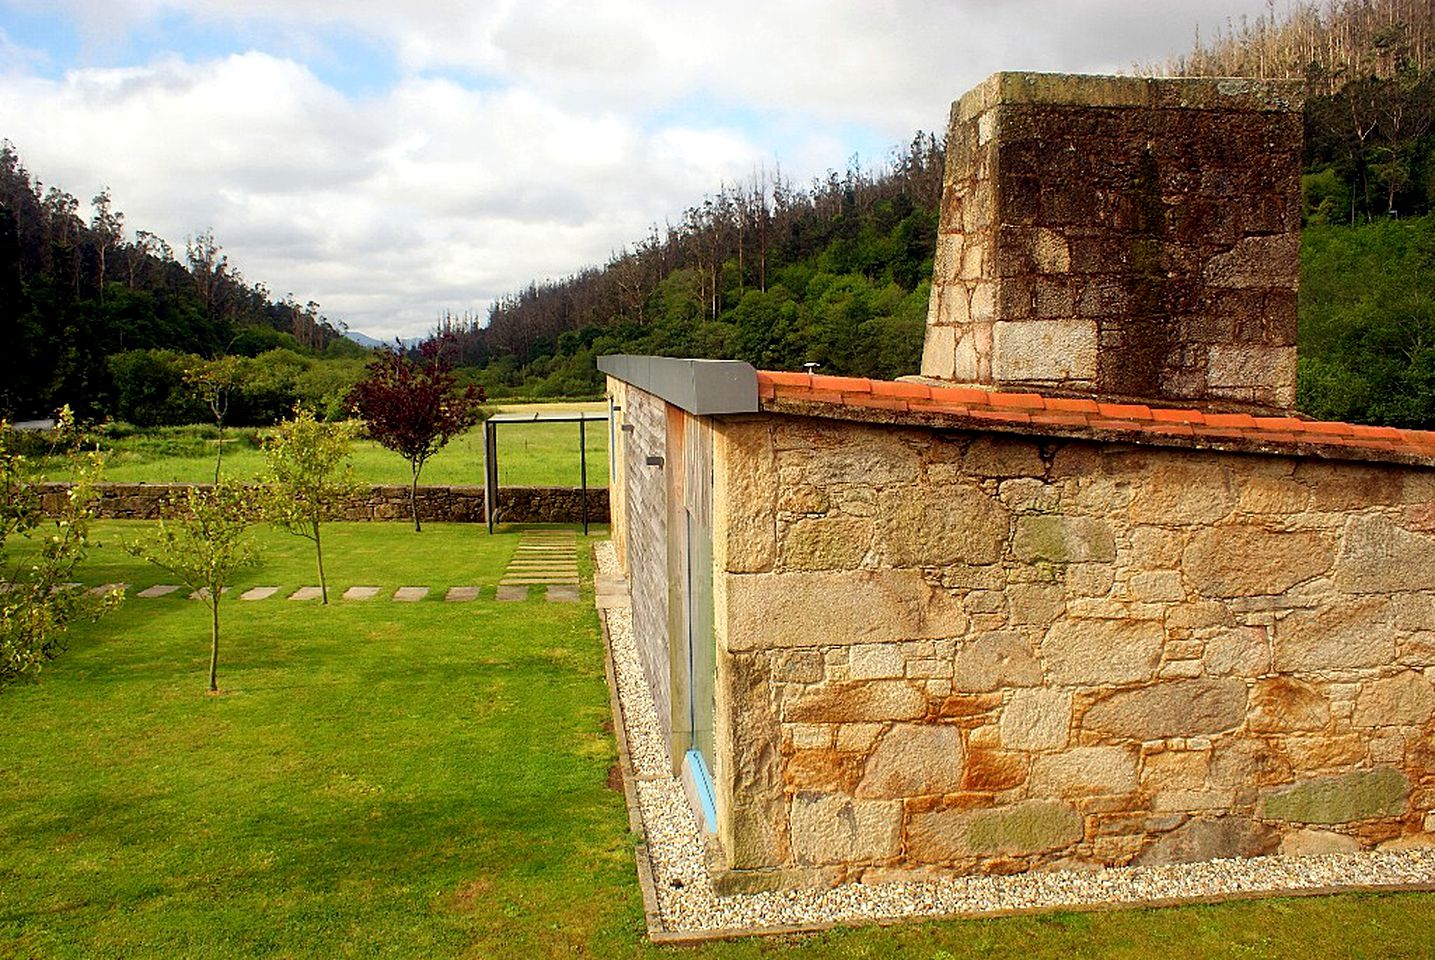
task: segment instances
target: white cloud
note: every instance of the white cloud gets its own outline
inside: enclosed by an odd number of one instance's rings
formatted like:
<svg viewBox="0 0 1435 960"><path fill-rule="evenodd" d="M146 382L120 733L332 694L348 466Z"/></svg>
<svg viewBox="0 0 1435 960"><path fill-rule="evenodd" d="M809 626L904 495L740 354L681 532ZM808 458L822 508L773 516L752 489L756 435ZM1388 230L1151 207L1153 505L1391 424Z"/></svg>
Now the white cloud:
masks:
<svg viewBox="0 0 1435 960"><path fill-rule="evenodd" d="M1210 29L1235 12L1260 10L1259 0L1194 0L1179 9L1143 0L889 0L838 5L815 0L710 2L509 0L479 4L449 0L249 0L242 8L223 0L0 0L0 9L66 10L95 49L177 18L242 36L252 51L208 60L180 50L122 66L73 64L60 80L41 77L36 65L48 52L22 50L0 32L0 135L13 139L29 169L85 199L107 184L132 225L157 231L181 247L184 235L211 226L236 265L277 292L320 301L328 314L374 334L419 333L444 309L485 309L489 299L537 279L569 273L646 234L649 224L678 217L705 193L777 162L798 181L846 162L858 143L903 143L916 128L942 130L949 101L996 68L1110 70L1185 49L1197 18ZM390 52L398 66L394 83L371 94L344 93L321 79L324 50L331 61L353 35Z"/></svg>

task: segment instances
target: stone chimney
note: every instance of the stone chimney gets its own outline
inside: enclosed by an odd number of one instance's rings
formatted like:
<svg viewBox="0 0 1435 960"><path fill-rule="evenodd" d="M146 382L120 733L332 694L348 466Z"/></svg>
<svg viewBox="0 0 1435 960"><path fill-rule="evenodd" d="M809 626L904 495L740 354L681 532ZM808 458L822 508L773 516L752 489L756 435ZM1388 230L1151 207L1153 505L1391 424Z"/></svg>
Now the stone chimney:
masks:
<svg viewBox="0 0 1435 960"><path fill-rule="evenodd" d="M1150 79L999 72L954 103L950 118L942 208L922 368L924 377L1062 395L1150 401L1215 409L1289 412L1295 401L1298 262L1301 212L1302 88L1299 82L1234 79Z"/></svg>

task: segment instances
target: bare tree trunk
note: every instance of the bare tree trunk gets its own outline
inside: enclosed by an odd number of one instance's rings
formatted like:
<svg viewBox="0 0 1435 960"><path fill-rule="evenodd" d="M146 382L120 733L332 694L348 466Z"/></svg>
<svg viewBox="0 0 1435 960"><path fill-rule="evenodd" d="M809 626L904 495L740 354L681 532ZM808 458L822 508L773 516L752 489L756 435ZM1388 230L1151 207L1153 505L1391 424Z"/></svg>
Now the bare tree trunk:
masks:
<svg viewBox="0 0 1435 960"><path fill-rule="evenodd" d="M211 589L209 600L211 608L211 653L209 683L209 692L214 693L218 692L217 683L217 665L219 649L219 604L221 594Z"/></svg>
<svg viewBox="0 0 1435 960"><path fill-rule="evenodd" d="M313 528L314 534L313 538L316 546L316 552L318 575L320 581L321 593L321 602L326 605L328 601L326 580L324 571L322 550L320 534L320 524L315 522Z"/></svg>
<svg viewBox="0 0 1435 960"><path fill-rule="evenodd" d="M422 465L419 461L412 464L412 479L410 493L410 503L415 532L421 532L421 527L416 499L416 492L420 470Z"/></svg>
<svg viewBox="0 0 1435 960"><path fill-rule="evenodd" d="M224 430L222 420L218 423L218 434L216 460L214 482L217 486L220 480L224 437Z"/></svg>

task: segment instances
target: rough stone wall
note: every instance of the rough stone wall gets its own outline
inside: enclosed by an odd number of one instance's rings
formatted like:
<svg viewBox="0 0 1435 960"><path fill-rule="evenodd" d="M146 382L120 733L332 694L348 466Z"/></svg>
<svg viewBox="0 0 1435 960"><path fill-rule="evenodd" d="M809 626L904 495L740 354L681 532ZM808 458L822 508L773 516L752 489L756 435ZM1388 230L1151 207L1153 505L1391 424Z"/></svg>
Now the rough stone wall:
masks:
<svg viewBox="0 0 1435 960"><path fill-rule="evenodd" d="M576 523L581 521L581 491L576 488L542 487L500 488L498 499L503 523ZM188 484L121 484L97 485L96 516L112 519L155 519L167 514L167 504L184 498ZM484 489L480 486L420 486L417 497L420 517L422 521L484 523ZM350 521L404 520L411 517L408 486L373 486L341 507L338 519ZM590 523L607 523L609 518L608 489L591 487L587 493ZM46 484L42 493L42 507L54 509L67 489L67 484Z"/></svg>
<svg viewBox="0 0 1435 960"><path fill-rule="evenodd" d="M645 673L665 735L671 743L671 714L672 692L668 644L669 600L668 568L667 487L665 468L647 465L648 456L666 457L666 402L631 385L626 389L625 424L634 428L619 435L625 471L625 514L623 522L631 593L634 634Z"/></svg>
<svg viewBox="0 0 1435 960"><path fill-rule="evenodd" d="M716 500L720 819L729 888L1062 866L1155 863L1280 852L1334 851L1432 840L1435 803L1435 470L917 430L778 416L718 424Z"/></svg>
<svg viewBox="0 0 1435 960"><path fill-rule="evenodd" d="M1148 79L1003 73L995 75L952 106L946 172L922 374L947 380L1035 388L1052 393L1210 403L1236 408L1287 410L1294 406L1302 132L1299 83L1200 79Z"/></svg>

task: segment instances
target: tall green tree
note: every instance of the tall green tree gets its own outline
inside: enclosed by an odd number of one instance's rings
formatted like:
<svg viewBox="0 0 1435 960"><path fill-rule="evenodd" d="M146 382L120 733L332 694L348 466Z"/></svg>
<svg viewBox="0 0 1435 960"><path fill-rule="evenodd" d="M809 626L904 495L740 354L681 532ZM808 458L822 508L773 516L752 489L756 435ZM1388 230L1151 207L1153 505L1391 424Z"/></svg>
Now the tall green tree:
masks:
<svg viewBox="0 0 1435 960"><path fill-rule="evenodd" d="M246 535L248 529L260 516L254 492L235 482L221 479L211 487L190 486L183 502L176 504L177 516L159 521L155 535L148 540L126 544L127 551L165 570L193 591L207 604L211 615L211 648L208 689L212 693L218 693L217 671L220 643L220 610L225 591L237 572L258 562L257 550Z"/></svg>
<svg viewBox="0 0 1435 960"><path fill-rule="evenodd" d="M265 514L272 523L295 535L307 538L314 543L322 603L328 602L321 534L322 523L334 516L342 502L357 490L350 460L350 448L355 426L348 422L321 422L308 409L296 408L293 417L283 423L264 443L266 470L261 481Z"/></svg>

